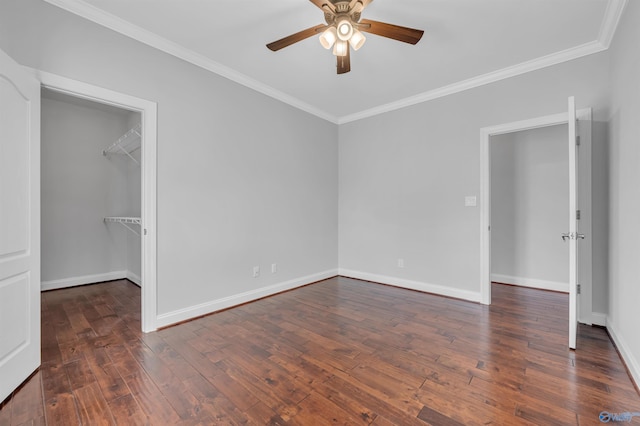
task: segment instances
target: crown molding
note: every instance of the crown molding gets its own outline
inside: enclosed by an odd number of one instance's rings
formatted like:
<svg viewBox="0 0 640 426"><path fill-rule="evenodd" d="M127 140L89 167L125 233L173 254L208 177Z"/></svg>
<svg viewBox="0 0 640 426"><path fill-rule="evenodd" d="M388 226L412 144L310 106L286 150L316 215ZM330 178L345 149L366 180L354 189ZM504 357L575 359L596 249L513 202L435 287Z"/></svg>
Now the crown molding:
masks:
<svg viewBox="0 0 640 426"><path fill-rule="evenodd" d="M605 12L597 40L571 48L482 75L458 82L429 91L420 94L349 115L343 116L338 119L338 124L344 124L436 99L530 72L600 52L608 49L614 36L624 10L629 0L609 0Z"/></svg>
<svg viewBox="0 0 640 426"><path fill-rule="evenodd" d="M600 30L598 40L607 50L609 48L614 36L623 12L627 6L628 0L609 0L607 6Z"/></svg>
<svg viewBox="0 0 640 426"><path fill-rule="evenodd" d="M608 50L628 0L609 0L601 26L597 40L578 46L475 77L448 85L413 96L348 115L338 117L236 71L204 56L130 23L80 0L43 0L46 2L152 47L214 73L332 123L340 125L436 99L558 64L603 51Z"/></svg>
<svg viewBox="0 0 640 426"><path fill-rule="evenodd" d="M341 117L337 124L343 124L359 120L447 96L492 83L558 64L602 51L607 49L601 43L595 41L528 61L445 86L413 96L353 114Z"/></svg>
<svg viewBox="0 0 640 426"><path fill-rule="evenodd" d="M333 123L337 124L338 118L303 101L247 76L195 52L146 30L82 1L74 0L43 0L48 3L128 37L178 58L268 96L301 110Z"/></svg>

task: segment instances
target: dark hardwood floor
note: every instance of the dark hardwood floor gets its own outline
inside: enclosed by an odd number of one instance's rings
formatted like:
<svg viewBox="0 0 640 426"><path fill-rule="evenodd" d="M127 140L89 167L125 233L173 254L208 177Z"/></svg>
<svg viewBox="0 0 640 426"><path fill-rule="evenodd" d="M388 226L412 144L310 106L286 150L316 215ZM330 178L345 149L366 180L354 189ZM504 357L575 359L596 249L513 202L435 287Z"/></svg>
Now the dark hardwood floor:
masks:
<svg viewBox="0 0 640 426"><path fill-rule="evenodd" d="M605 330L580 325L577 352L567 349L567 295L523 288L493 284L493 303L490 307L352 279L334 278L149 334L140 333L140 290L126 280L42 293L42 367L0 407L0 425L42 424L57 425L93 424L218 425L421 425L522 424L577 425L600 424L599 413L640 412L640 398Z"/></svg>

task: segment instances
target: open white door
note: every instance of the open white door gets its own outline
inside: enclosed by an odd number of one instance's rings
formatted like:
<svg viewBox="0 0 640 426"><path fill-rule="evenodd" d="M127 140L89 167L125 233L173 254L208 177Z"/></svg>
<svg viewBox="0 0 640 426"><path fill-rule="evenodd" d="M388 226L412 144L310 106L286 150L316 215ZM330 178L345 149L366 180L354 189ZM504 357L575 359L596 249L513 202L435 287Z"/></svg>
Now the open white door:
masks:
<svg viewBox="0 0 640 426"><path fill-rule="evenodd" d="M577 120L574 97L570 97L568 101L568 138L569 160L569 230L568 234L563 234L563 239L568 242L569 246L569 347L576 350L577 324L577 300L578 256L577 246L578 238L584 238L584 235L578 234L577 205L578 207L577 169L578 165L577 158Z"/></svg>
<svg viewBox="0 0 640 426"><path fill-rule="evenodd" d="M0 402L5 400L40 364L40 142L40 83L17 64L4 52L0 50Z"/></svg>

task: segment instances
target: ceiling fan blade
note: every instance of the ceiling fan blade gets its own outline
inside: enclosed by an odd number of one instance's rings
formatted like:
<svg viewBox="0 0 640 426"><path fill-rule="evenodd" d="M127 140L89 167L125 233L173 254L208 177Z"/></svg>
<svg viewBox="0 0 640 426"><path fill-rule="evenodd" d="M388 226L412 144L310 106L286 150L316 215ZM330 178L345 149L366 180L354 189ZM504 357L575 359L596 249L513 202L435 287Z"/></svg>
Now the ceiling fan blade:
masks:
<svg viewBox="0 0 640 426"><path fill-rule="evenodd" d="M326 12L330 12L335 13L336 10L334 4L329 0L309 0L313 3L319 8L324 11Z"/></svg>
<svg viewBox="0 0 640 426"><path fill-rule="evenodd" d="M350 10L354 8L358 2L362 3L362 7L360 10L360 11L368 6L373 0L351 0L349 7Z"/></svg>
<svg viewBox="0 0 640 426"><path fill-rule="evenodd" d="M273 51L277 51L281 49L303 40L312 36L316 34L321 30L327 27L324 23L316 26L309 28L281 39L273 42L266 45L269 49Z"/></svg>
<svg viewBox="0 0 640 426"><path fill-rule="evenodd" d="M351 50L349 46L347 46L347 54L344 56L337 56L337 74L342 74L350 72L350 50Z"/></svg>
<svg viewBox="0 0 640 426"><path fill-rule="evenodd" d="M362 19L357 25L359 30L365 32L415 45L419 42L424 32L425 31L395 25L366 19Z"/></svg>

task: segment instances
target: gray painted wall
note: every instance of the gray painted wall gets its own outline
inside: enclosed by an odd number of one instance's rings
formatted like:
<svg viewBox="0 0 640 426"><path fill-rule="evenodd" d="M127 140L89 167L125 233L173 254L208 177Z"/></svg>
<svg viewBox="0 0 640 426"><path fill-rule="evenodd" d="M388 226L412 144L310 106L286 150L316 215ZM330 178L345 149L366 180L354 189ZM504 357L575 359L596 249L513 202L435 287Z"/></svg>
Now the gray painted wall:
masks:
<svg viewBox="0 0 640 426"><path fill-rule="evenodd" d="M478 295L480 290L480 205L485 200L478 200L478 207L464 207L465 196L478 196L480 188L480 128L558 113L566 111L568 96L576 96L578 108L593 107L595 120L603 121L608 115L609 79L609 57L607 52L593 55L428 102L340 126L340 235L339 262L341 270L362 271L373 277L390 277L398 281L406 280ZM397 258L405 258L405 268L397 268Z"/></svg>
<svg viewBox="0 0 640 426"><path fill-rule="evenodd" d="M606 306L596 295L608 295L609 318L634 360L640 359L640 340L637 336L638 270L638 215L640 207L634 184L638 179L638 130L637 78L640 68L636 42L639 38L640 5L630 1L611 51L597 54L418 105L337 127L307 114L37 0L7 0L0 3L0 47L22 64L158 102L158 289L159 313L164 313L337 267L436 285L476 294L479 290L479 208L464 207L464 197L479 193L479 128L565 111L567 96L576 95L579 108L594 107L594 122L594 201L611 203L609 209L594 208L594 235L611 235L604 241L594 241L594 276L610 280L609 292L594 286L594 311ZM263 265L263 274L258 280L250 277L251 265ZM264 265L279 263L278 275L264 274ZM597 134L610 136L611 146L597 139ZM397 268L397 258L405 258L405 268ZM613 93L613 110L609 111L611 89ZM603 167L601 153L610 161ZM597 192L608 187L609 195Z"/></svg>
<svg viewBox="0 0 640 426"><path fill-rule="evenodd" d="M636 383L640 383L640 335L638 331L640 324L640 287L638 283L640 275L640 202L638 191L638 183L640 179L640 78L640 52L637 47L640 36L640 2L630 0L611 47L612 55L612 91L611 114L609 126L609 188L609 274L609 305L607 322L608 326L618 338L618 347L626 356L627 364L636 377Z"/></svg>
<svg viewBox="0 0 640 426"><path fill-rule="evenodd" d="M491 273L517 278L505 282L515 284L530 282L535 285L535 281L548 281L551 288L554 284L565 285L568 292L568 268L569 260L568 245L560 239L561 233L568 232L568 211L569 207L567 131L567 125L560 125L494 136L490 141L491 171Z"/></svg>
<svg viewBox="0 0 640 426"><path fill-rule="evenodd" d="M118 225L107 225L102 221L105 216L124 214L127 209L126 187L127 183L126 170L123 163L106 159L102 154L102 150L113 143L126 130L127 112L109 107L96 107L95 103L84 101L69 102L71 98L43 90L41 109L41 200L42 282L54 281L126 270L126 235Z"/></svg>
<svg viewBox="0 0 640 426"><path fill-rule="evenodd" d="M38 0L8 0L0 2L0 47L21 64L153 101L158 102L158 313L163 314L299 278L337 269L337 126L308 114ZM252 278L253 265L261 265L262 272L259 278ZM270 274L270 263L278 263L278 273Z"/></svg>

